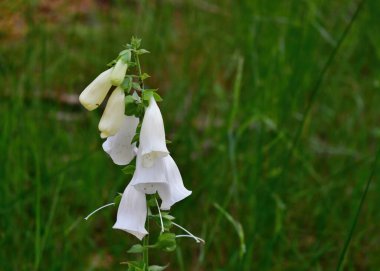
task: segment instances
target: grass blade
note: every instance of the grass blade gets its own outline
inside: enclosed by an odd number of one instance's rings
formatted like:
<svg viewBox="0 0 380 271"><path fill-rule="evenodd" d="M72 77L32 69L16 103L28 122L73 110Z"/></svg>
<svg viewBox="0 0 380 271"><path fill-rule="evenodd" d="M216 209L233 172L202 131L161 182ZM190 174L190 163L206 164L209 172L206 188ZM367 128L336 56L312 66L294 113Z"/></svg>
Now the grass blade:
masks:
<svg viewBox="0 0 380 271"><path fill-rule="evenodd" d="M238 235L240 243L240 251L239 256L242 257L243 257L246 252L246 246L245 242L244 231L242 226L240 222L236 221L229 213L218 204L214 202L214 206L233 226Z"/></svg>
<svg viewBox="0 0 380 271"><path fill-rule="evenodd" d="M361 0L358 5L354 13L346 27L343 32L336 45L330 54L314 86L309 97L302 119L301 123L298 128L290 149L288 155L287 159L285 159L285 163L287 164L295 148L296 148L306 121L312 106L320 89L320 87L325 77L326 73L331 65L341 46L343 42L347 36L352 26L358 15L362 9L365 0Z"/></svg>
<svg viewBox="0 0 380 271"><path fill-rule="evenodd" d="M358 207L349 232L342 251L339 258L338 264L336 270L338 271L342 270L342 269L344 265L344 260L345 258L351 241L358 221L363 205L369 189L371 183L374 177L377 168L378 160L378 159L380 155L380 147L377 152L376 157L373 163L372 169L369 177L367 181L363 192L361 197L360 202Z"/></svg>

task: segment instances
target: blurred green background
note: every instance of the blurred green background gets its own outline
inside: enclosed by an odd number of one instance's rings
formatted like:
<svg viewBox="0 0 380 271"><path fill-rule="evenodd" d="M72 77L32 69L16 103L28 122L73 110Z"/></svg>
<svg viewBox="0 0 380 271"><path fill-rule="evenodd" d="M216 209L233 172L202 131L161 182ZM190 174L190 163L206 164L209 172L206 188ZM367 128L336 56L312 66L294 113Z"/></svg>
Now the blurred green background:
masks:
<svg viewBox="0 0 380 271"><path fill-rule="evenodd" d="M179 239L180 250L173 254L152 255L152 262L159 264L171 263L170 270L336 270L348 237L352 237L342 270L380 270L380 188L376 173L357 221L355 216L370 174L380 170L374 163L380 134L380 0L367 0L358 11L359 1L352 0L269 0L154 0L148 1L66 0L0 1L0 270L126 270L120 263L134 257L125 252L137 240L123 232L111 230L117 209L111 207L99 213L86 222L83 218L94 209L113 200L117 192L122 192L129 180L102 150L97 126L102 110L87 112L77 102L78 95L134 35L143 39L143 47L152 53L142 57L143 70L153 76L146 82L152 87L157 87L164 100L160 105L164 118L170 150L181 170L186 186L193 191L192 196L174 206L172 213L180 223L207 241L202 247L188 239ZM232 225L213 204L220 204L244 228L246 252L241 258L239 237ZM356 220L357 224L352 236L349 232Z"/></svg>

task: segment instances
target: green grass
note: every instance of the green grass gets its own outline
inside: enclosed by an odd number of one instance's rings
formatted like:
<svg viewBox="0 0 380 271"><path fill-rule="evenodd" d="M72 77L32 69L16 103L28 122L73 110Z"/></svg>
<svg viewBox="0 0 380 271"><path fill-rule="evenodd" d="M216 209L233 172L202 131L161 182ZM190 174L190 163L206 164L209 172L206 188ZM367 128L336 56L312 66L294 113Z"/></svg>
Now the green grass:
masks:
<svg viewBox="0 0 380 271"><path fill-rule="evenodd" d="M38 8L38 2L18 4L26 8L28 32L21 40L1 40L0 60L0 270L126 270L120 263L131 257L125 252L136 240L122 232L111 229L115 219L115 208L106 209L86 222L83 218L94 209L113 200L116 193L121 192L129 181L102 151L97 126L101 112L89 113L79 106L60 103L58 97L66 93L78 95L119 51L133 34L141 37L145 48L152 53L142 57L143 70L153 76L146 83L157 88L164 101L160 105L164 118L168 138L173 142L169 147L180 168L186 184L193 192L192 196L174 206L172 212L180 223L206 240L206 246L199 246L190 240L181 239L179 252L166 255L150 255L154 263L171 263L169 270L336 270L348 243L343 270L380 270L380 207L379 166L374 163L379 140L380 96L380 3L375 0L366 1L338 47L341 38L355 13L358 1L275 1L253 0L223 1L116 1L108 8L88 9L83 16L67 16L55 23L48 22ZM218 204L243 226L247 253L240 258L241 246L234 224L213 204ZM371 171L374 175L356 221L356 215Z"/></svg>

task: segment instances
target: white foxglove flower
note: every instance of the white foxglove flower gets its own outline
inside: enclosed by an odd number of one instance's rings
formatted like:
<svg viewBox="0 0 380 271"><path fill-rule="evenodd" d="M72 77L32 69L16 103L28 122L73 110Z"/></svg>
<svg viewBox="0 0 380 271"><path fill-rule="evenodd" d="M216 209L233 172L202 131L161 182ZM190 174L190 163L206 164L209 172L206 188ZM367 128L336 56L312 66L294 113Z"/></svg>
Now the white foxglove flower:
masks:
<svg viewBox="0 0 380 271"><path fill-rule="evenodd" d="M149 105L146 110L142 124L140 135L140 147L142 158L142 165L145 167L150 167L154 165L156 158L163 157L169 154L166 144L164 125L162 116L157 104L153 96L150 99Z"/></svg>
<svg viewBox="0 0 380 271"><path fill-rule="evenodd" d="M172 205L190 195L191 191L187 190L183 185L183 181L178 168L171 156L169 155L165 157L156 159L156 162L149 168L143 167L142 160L141 151L137 150L136 170L130 183L124 191L118 210L117 216L117 220L113 228L120 229L132 234L141 240L147 233L144 225L146 220L147 213L146 194L153 194L157 192L162 200L161 209L165 210L169 210Z"/></svg>
<svg viewBox="0 0 380 271"><path fill-rule="evenodd" d="M169 155L161 159L164 161L165 171L165 175L167 186L160 186L158 189L158 193L162 201L161 209L165 210L169 210L175 203L182 200L191 194L192 192L188 190L184 187L183 181L179 170L175 162L172 157Z"/></svg>
<svg viewBox="0 0 380 271"><path fill-rule="evenodd" d="M173 158L169 155L165 157L156 159L155 163L151 167L147 168L142 165L142 160L141 151L137 152L136 169L130 184L138 190L146 194L153 194L157 192L162 200L161 209L168 210L177 202L182 200L192 193L184 187L183 181L179 170Z"/></svg>
<svg viewBox="0 0 380 271"><path fill-rule="evenodd" d="M134 186L138 190L146 194L154 194L159 190L163 190L167 189L167 185L165 173L165 167L164 163L162 159L158 159L152 166L148 168L143 166L143 158L141 154L141 149L139 149L137 153L136 168L132 179L130 184Z"/></svg>
<svg viewBox="0 0 380 271"><path fill-rule="evenodd" d="M124 79L128 66L129 65L120 58L116 63L112 70L111 76L110 78L112 85L117 86L121 85Z"/></svg>
<svg viewBox="0 0 380 271"><path fill-rule="evenodd" d="M105 152L107 152L115 164L120 165L126 165L132 161L136 154L135 153L136 143L130 144L135 134L137 127L139 123L139 119L133 116L124 116L124 119L120 128L118 132L113 136L109 136L102 146Z"/></svg>
<svg viewBox="0 0 380 271"><path fill-rule="evenodd" d="M124 100L125 96L123 89L118 86L113 92L109 98L107 104L100 121L98 127L101 133L101 138L105 138L116 134L120 128L123 122L124 118L125 104Z"/></svg>
<svg viewBox="0 0 380 271"><path fill-rule="evenodd" d="M88 110L90 111L95 109L102 103L106 96L111 86L110 76L112 71L112 68L109 69L103 72L93 81L86 87L80 95L79 98L80 103Z"/></svg>
<svg viewBox="0 0 380 271"><path fill-rule="evenodd" d="M145 228L145 223L147 215L147 209L146 198L145 194L139 191L133 186L130 183L126 188L124 192L118 209L117 216L117 220L113 227L115 229L119 229L127 232L135 236L139 239L142 240L144 236L148 233Z"/></svg>

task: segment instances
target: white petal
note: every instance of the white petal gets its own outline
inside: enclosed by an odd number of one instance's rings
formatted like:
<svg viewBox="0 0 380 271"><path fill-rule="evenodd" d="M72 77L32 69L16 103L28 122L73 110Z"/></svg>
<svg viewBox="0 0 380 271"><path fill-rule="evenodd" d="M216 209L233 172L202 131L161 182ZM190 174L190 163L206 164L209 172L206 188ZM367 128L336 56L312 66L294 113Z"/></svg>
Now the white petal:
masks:
<svg viewBox="0 0 380 271"><path fill-rule="evenodd" d="M127 63L126 63L121 59L119 59L115 65L112 70L111 76L110 78L112 85L117 86L121 85L121 84L123 81L128 67Z"/></svg>
<svg viewBox="0 0 380 271"><path fill-rule="evenodd" d="M167 187L162 186L161 189L158 189L158 193L162 200L161 209L165 210L169 210L171 206L177 202L182 200L191 194L192 192L188 190L184 187L183 181L179 170L175 162L172 157L169 155L163 158L165 168L165 175L167 183Z"/></svg>
<svg viewBox="0 0 380 271"><path fill-rule="evenodd" d="M112 149L113 141L109 140L110 139L114 137L116 137L117 133L115 136L110 136L112 137L107 138L107 140L103 142L102 146L103 150L109 154L109 156Z"/></svg>
<svg viewBox="0 0 380 271"><path fill-rule="evenodd" d="M135 156L135 149L136 143L130 144L136 132L136 129L139 123L139 119L133 116L124 116L124 119L120 128L118 132L113 136L108 137L106 141L102 145L104 151L108 153L115 164L120 165L127 165Z"/></svg>
<svg viewBox="0 0 380 271"><path fill-rule="evenodd" d="M108 92L111 87L111 84L110 77L112 70L112 68L109 69L103 72L93 81L88 85L80 95L79 98L80 103L88 110L90 111L95 109L102 103Z"/></svg>
<svg viewBox="0 0 380 271"><path fill-rule="evenodd" d="M142 124L140 135L140 146L141 152L143 159L142 163L144 167L150 167L154 164L156 159L165 156L169 154L166 144L164 125L161 113L154 98L151 97L149 106L146 110Z"/></svg>
<svg viewBox="0 0 380 271"><path fill-rule="evenodd" d="M124 118L125 104L124 100L125 96L124 91L119 87L114 90L109 99L100 121L98 127L101 133L102 138L111 136L116 134L120 128L123 122Z"/></svg>
<svg viewBox="0 0 380 271"><path fill-rule="evenodd" d="M154 194L157 190L164 189L167 185L165 175L165 166L163 161L161 158L156 161L153 166L149 167L150 168L143 167L142 162L141 150L139 149L137 154L136 165L136 169L134 173L133 177L131 181L131 185L135 186L136 189L146 194Z"/></svg>
<svg viewBox="0 0 380 271"><path fill-rule="evenodd" d="M145 228L145 223L147 215L147 210L146 199L145 194L137 190L130 184L126 188L124 192L118 209L117 216L117 220L113 227L115 229L119 229L127 232L134 235L139 239L142 240L144 236L148 233Z"/></svg>

